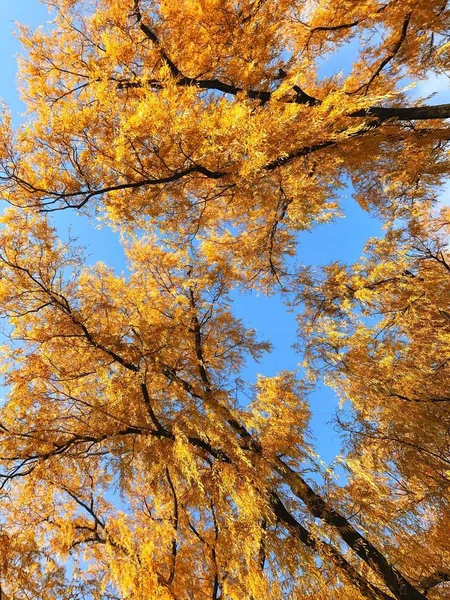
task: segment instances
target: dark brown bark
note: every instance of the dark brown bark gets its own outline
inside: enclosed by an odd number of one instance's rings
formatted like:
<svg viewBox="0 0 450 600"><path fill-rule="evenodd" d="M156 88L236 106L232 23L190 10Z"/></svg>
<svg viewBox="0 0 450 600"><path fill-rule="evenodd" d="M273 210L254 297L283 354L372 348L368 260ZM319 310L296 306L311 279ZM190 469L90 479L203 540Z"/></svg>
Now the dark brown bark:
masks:
<svg viewBox="0 0 450 600"><path fill-rule="evenodd" d="M385 557L370 541L366 538L342 515L335 510L317 493L311 487L308 483L281 459L277 459L274 468L289 486L294 494L305 504L311 515L322 520L333 528L347 545L380 576L388 588L397 600L426 600L426 596L417 590Z"/></svg>
<svg viewBox="0 0 450 600"><path fill-rule="evenodd" d="M284 523L294 536L302 542L306 546L319 553L323 556L329 557L332 563L341 570L350 581L364 596L370 600L392 600L392 597L373 585L367 582L358 572L332 545L317 539L313 538L306 528L298 522L295 518L286 508L279 497L276 493L272 493L270 500L275 514L280 521Z"/></svg>
<svg viewBox="0 0 450 600"><path fill-rule="evenodd" d="M349 114L350 117L377 117L384 120L390 119L405 120L422 120L445 119L450 118L450 104L440 104L442 105L407 107L371 107L359 110Z"/></svg>

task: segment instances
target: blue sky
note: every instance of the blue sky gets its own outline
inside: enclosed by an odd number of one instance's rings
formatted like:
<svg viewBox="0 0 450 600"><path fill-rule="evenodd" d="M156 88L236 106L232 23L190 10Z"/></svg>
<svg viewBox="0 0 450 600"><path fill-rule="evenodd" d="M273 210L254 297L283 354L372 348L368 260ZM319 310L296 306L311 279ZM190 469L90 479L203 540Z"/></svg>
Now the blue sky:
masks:
<svg viewBox="0 0 450 600"><path fill-rule="evenodd" d="M270 376L284 369L295 369L301 357L290 348L295 341L296 324L294 315L286 311L279 298L247 293L235 298L235 309L246 325L256 329L261 337L272 341L275 350L258 364L250 364L243 375L251 382L255 380L257 373ZM344 190L342 200L345 217L330 224L320 226L310 233L306 232L300 235L298 258L303 264L323 264L337 260L349 262L357 260L368 237L379 234L380 230L378 222L363 212L352 198L350 190ZM0 10L0 51L2 58L2 77L0 81L0 97L10 106L16 124L20 122L24 107L18 99L15 80L16 64L15 55L21 52L19 43L12 35L15 20L34 27L46 22L50 18L46 9L38 0L21 0L13 2L3 0ZM62 237L66 237L69 226L81 244L87 247L91 263L100 260L120 271L124 269L123 253L114 233L105 228L99 228L95 222L91 222L73 211L65 211L56 215L55 219ZM339 438L329 423L336 407L336 398L330 390L320 388L311 395L311 407L313 412L312 427L317 449L325 462L330 462L339 451ZM436 104L443 99L443 88L448 85L448 80L435 77L420 84L411 93L416 96L425 96L436 90L441 93L433 99ZM352 62L351 49L340 50L340 55L322 63L321 71L324 76L337 66Z"/></svg>

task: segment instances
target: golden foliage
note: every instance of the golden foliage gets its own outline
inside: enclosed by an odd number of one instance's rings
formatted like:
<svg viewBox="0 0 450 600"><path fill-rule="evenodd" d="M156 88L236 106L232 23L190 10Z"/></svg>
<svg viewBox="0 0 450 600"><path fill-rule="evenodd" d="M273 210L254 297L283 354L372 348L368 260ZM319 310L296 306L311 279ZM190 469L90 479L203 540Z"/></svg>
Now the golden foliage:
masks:
<svg viewBox="0 0 450 600"><path fill-rule="evenodd" d="M0 232L0 312L5 340L1 348L4 395L0 410L1 451L0 596L7 599L161 599L266 600L299 599L444 600L450 577L449 447L450 261L446 248L450 216L447 208L437 215L434 205L438 189L448 175L449 105L431 106L411 101L404 83L447 69L450 12L445 2L324 0L186 0L44 0L52 12L53 23L36 31L21 27L20 89L29 118L15 130L4 106L0 128L0 186L3 200L12 206L2 213ZM250 288L267 294L282 291L299 315L299 342L310 377L286 371L248 383L242 382L246 361L259 358L271 348L234 315L232 299L237 290ZM340 216L342 191L351 184L358 204L384 221L385 236L368 242L363 257L355 265L293 266L299 233ZM340 487L315 454L309 432L309 393L322 374L343 400L339 422L347 436L341 463L348 474ZM119 274L106 264L89 265L74 241L62 242L50 212L70 209L82 211L116 230L127 254L127 271ZM335 72L322 77L323 60L334 56ZM352 63L340 73L342 55L352 52Z"/></svg>

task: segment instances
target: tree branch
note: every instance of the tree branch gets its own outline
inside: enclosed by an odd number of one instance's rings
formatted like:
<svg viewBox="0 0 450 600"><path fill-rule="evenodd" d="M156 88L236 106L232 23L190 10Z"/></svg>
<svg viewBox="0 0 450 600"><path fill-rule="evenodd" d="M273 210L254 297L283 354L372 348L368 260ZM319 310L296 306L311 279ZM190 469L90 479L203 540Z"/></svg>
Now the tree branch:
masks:
<svg viewBox="0 0 450 600"><path fill-rule="evenodd" d="M173 482L171 478L169 470L166 465L165 471L167 480L172 493L173 501L173 515L172 522L174 533L172 542L171 547L171 561L169 577L166 580L167 585L172 585L174 578L175 574L177 551L177 535L179 518L178 501L177 496Z"/></svg>
<svg viewBox="0 0 450 600"><path fill-rule="evenodd" d="M272 492L270 496L270 500L275 514L287 527L290 532L306 546L317 552L324 557L330 558L333 564L339 568L356 588L369 600L392 600L392 597L381 590L372 584L368 583L348 561L330 544L313 538L307 529L302 525L295 518L286 508L277 493Z"/></svg>
<svg viewBox="0 0 450 600"><path fill-rule="evenodd" d="M312 516L320 519L332 527L346 544L381 577L388 588L398 600L425 600L425 596L416 589L385 557L371 542L355 529L351 523L342 515L336 511L318 494L311 488L307 482L284 462L281 458L278 458L273 466L276 472L282 476L284 481L288 484L295 496L302 500Z"/></svg>
<svg viewBox="0 0 450 600"><path fill-rule="evenodd" d="M352 93L356 93L364 89L366 94L367 94L369 87L378 76L384 68L396 55L400 49L406 37L407 31L411 16L411 13L408 13L405 17L399 38L393 48L390 54L385 57L381 62L375 71L370 78L368 82L364 84Z"/></svg>
<svg viewBox="0 0 450 600"><path fill-rule="evenodd" d="M371 107L352 112L347 116L352 117L377 117L383 120L392 119L409 121L416 120L423 120L446 119L450 118L450 104L442 104L440 105L405 107Z"/></svg>
<svg viewBox="0 0 450 600"><path fill-rule="evenodd" d="M55 197L44 205L48 206L62 200L84 196L83 200L75 204L67 203L65 208L74 208L81 209L91 198L111 192L120 190L133 189L149 186L161 185L174 182L194 173L199 173L208 178L217 179L223 177L226 173L215 172L199 165L195 165L166 177L144 179L139 181L124 183L93 190L82 190L75 192L67 193L51 192L47 190L37 190ZM44 212L51 212L59 209L52 209L44 208Z"/></svg>

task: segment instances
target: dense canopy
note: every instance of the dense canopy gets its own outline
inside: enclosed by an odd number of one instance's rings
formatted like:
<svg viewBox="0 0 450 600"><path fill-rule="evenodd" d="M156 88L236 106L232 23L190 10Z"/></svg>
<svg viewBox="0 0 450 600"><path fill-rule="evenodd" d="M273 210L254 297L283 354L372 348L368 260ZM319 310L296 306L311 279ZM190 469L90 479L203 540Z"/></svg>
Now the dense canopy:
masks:
<svg viewBox="0 0 450 600"><path fill-rule="evenodd" d="M450 6L443 0L185 0L46 0L52 21L35 32L21 27L20 91L29 111L24 122L15 128L5 107L0 126L0 316L3 322L2 369L5 389L0 411L0 599L125 600L137 599L211 600L445 600L450 583L450 257L447 249L450 211L438 201L449 172L450 106L411 96L411 84L447 70L450 56ZM280 296L297 316L300 370L243 382L243 365L270 351L270 344L237 318L232 299L247 289ZM341 198L349 195L384 225L380 237L368 240L362 258L354 264L303 264L298 235L345 213ZM81 212L115 231L127 254L127 271L120 274L107 264L90 265L75 240L64 241L53 215ZM310 393L322 378L342 400L335 419L343 435L340 483L322 463L309 433Z"/></svg>

